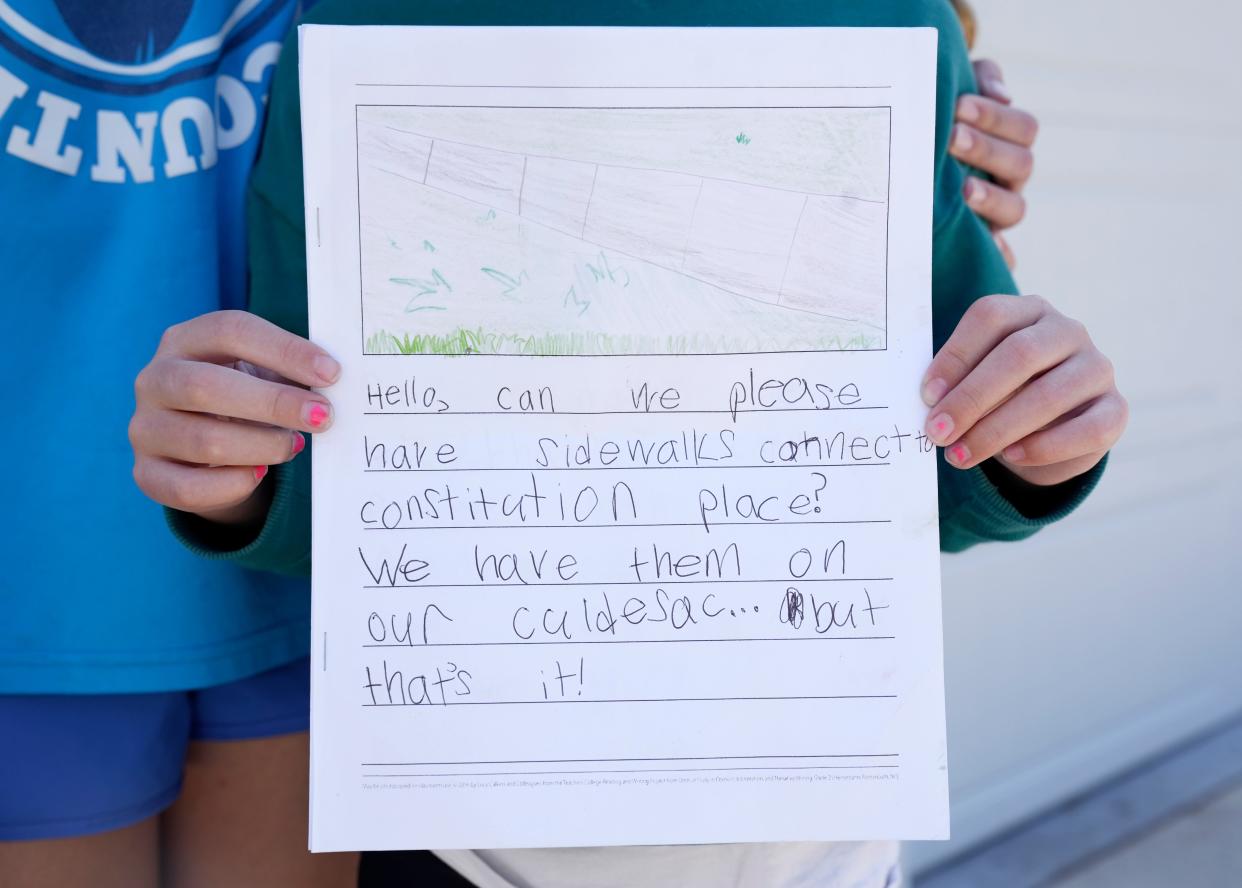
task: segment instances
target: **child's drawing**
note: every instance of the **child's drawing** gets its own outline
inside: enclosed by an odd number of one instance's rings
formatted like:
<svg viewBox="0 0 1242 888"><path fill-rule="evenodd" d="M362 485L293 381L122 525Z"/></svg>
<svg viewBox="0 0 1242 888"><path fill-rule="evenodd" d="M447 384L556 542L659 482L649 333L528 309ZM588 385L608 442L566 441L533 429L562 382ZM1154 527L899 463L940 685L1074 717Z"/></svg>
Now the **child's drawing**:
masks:
<svg viewBox="0 0 1242 888"><path fill-rule="evenodd" d="M368 352L562 354L710 353L884 348L886 308L888 109L774 108L471 108L366 106L358 108L360 230L364 319Z"/></svg>

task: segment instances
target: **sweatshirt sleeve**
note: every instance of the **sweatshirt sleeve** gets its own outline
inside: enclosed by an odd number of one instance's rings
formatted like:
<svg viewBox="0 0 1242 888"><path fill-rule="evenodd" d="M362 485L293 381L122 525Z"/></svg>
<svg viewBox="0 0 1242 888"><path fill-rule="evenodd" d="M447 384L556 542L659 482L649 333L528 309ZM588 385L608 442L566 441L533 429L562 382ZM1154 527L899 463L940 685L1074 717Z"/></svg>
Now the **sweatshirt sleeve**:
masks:
<svg viewBox="0 0 1242 888"><path fill-rule="evenodd" d="M1016 294L1020 293L986 226L965 203L962 191L966 174L962 165L947 152L957 97L977 90L961 32L950 12L939 24L939 55L934 196L932 291L933 295L933 349L940 350L971 303L989 294ZM1026 484L993 460L965 472L952 467L937 450L941 549L952 553L986 541L1016 541L1030 536L1043 527L1069 515L1096 486L1104 470L1106 459L1082 475L1050 488Z"/></svg>
<svg viewBox="0 0 1242 888"><path fill-rule="evenodd" d="M253 170L247 204L249 255L249 310L303 337L308 333L305 228L304 222L299 101L297 93L296 31L286 40L269 95L269 117L257 164ZM306 449L290 462L274 467L267 482L275 486L270 508L262 527L240 536L219 525L182 512L165 511L173 534L192 551L207 558L227 558L245 567L296 575L309 575L311 539L310 463L313 451L313 436L309 436Z"/></svg>

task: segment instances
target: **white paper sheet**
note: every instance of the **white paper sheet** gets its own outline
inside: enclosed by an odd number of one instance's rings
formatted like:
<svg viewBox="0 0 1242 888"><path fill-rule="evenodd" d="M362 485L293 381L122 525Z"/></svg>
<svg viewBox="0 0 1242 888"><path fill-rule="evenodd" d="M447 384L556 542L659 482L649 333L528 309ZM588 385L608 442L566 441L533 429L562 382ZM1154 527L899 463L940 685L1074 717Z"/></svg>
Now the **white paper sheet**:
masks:
<svg viewBox="0 0 1242 888"><path fill-rule="evenodd" d="M785 29L301 28L301 53L311 336L343 362L333 429L315 439L311 846L314 850L503 847L945 837L947 812L935 461L917 388L930 354L930 263L935 30Z"/></svg>

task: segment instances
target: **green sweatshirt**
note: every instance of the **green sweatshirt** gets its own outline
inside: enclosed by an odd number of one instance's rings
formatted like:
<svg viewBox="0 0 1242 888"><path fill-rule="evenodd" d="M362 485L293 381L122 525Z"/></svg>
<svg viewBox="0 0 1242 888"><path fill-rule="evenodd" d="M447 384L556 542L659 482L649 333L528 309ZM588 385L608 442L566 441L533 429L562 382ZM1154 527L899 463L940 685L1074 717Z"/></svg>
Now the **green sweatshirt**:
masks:
<svg viewBox="0 0 1242 888"><path fill-rule="evenodd" d="M962 194L964 170L946 151L957 97L976 89L960 26L948 0L771 0L761 3L738 0L611 0L570 3L536 0L525 3L462 0L329 0L317 4L304 20L309 23L427 25L806 26L933 26L939 30L933 233L933 341L938 350L972 301L989 294L1019 292L986 228L966 206ZM300 335L307 334L306 267L296 35L289 36L272 84L266 134L252 179L248 205L251 310ZM956 552L983 541L1016 541L1069 514L1096 485L1105 463L1056 487L1037 487L1024 483L993 462L964 472L953 468L938 459L941 549ZM290 463L275 468L270 477L276 488L266 521L256 534L241 536L182 513L169 513L173 530L188 547L207 557L227 558L249 567L303 575L310 571L310 448Z"/></svg>

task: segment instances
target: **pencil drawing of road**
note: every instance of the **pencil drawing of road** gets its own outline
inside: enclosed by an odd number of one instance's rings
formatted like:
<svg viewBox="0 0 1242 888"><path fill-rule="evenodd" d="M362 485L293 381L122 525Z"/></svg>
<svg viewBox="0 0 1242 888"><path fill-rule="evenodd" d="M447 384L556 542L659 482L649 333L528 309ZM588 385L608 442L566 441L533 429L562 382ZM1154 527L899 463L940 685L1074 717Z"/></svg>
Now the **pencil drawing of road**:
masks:
<svg viewBox="0 0 1242 888"><path fill-rule="evenodd" d="M361 107L358 113L360 238L364 320L369 352L567 354L689 353L872 349L884 347L886 306L888 109L716 108L459 108Z"/></svg>

